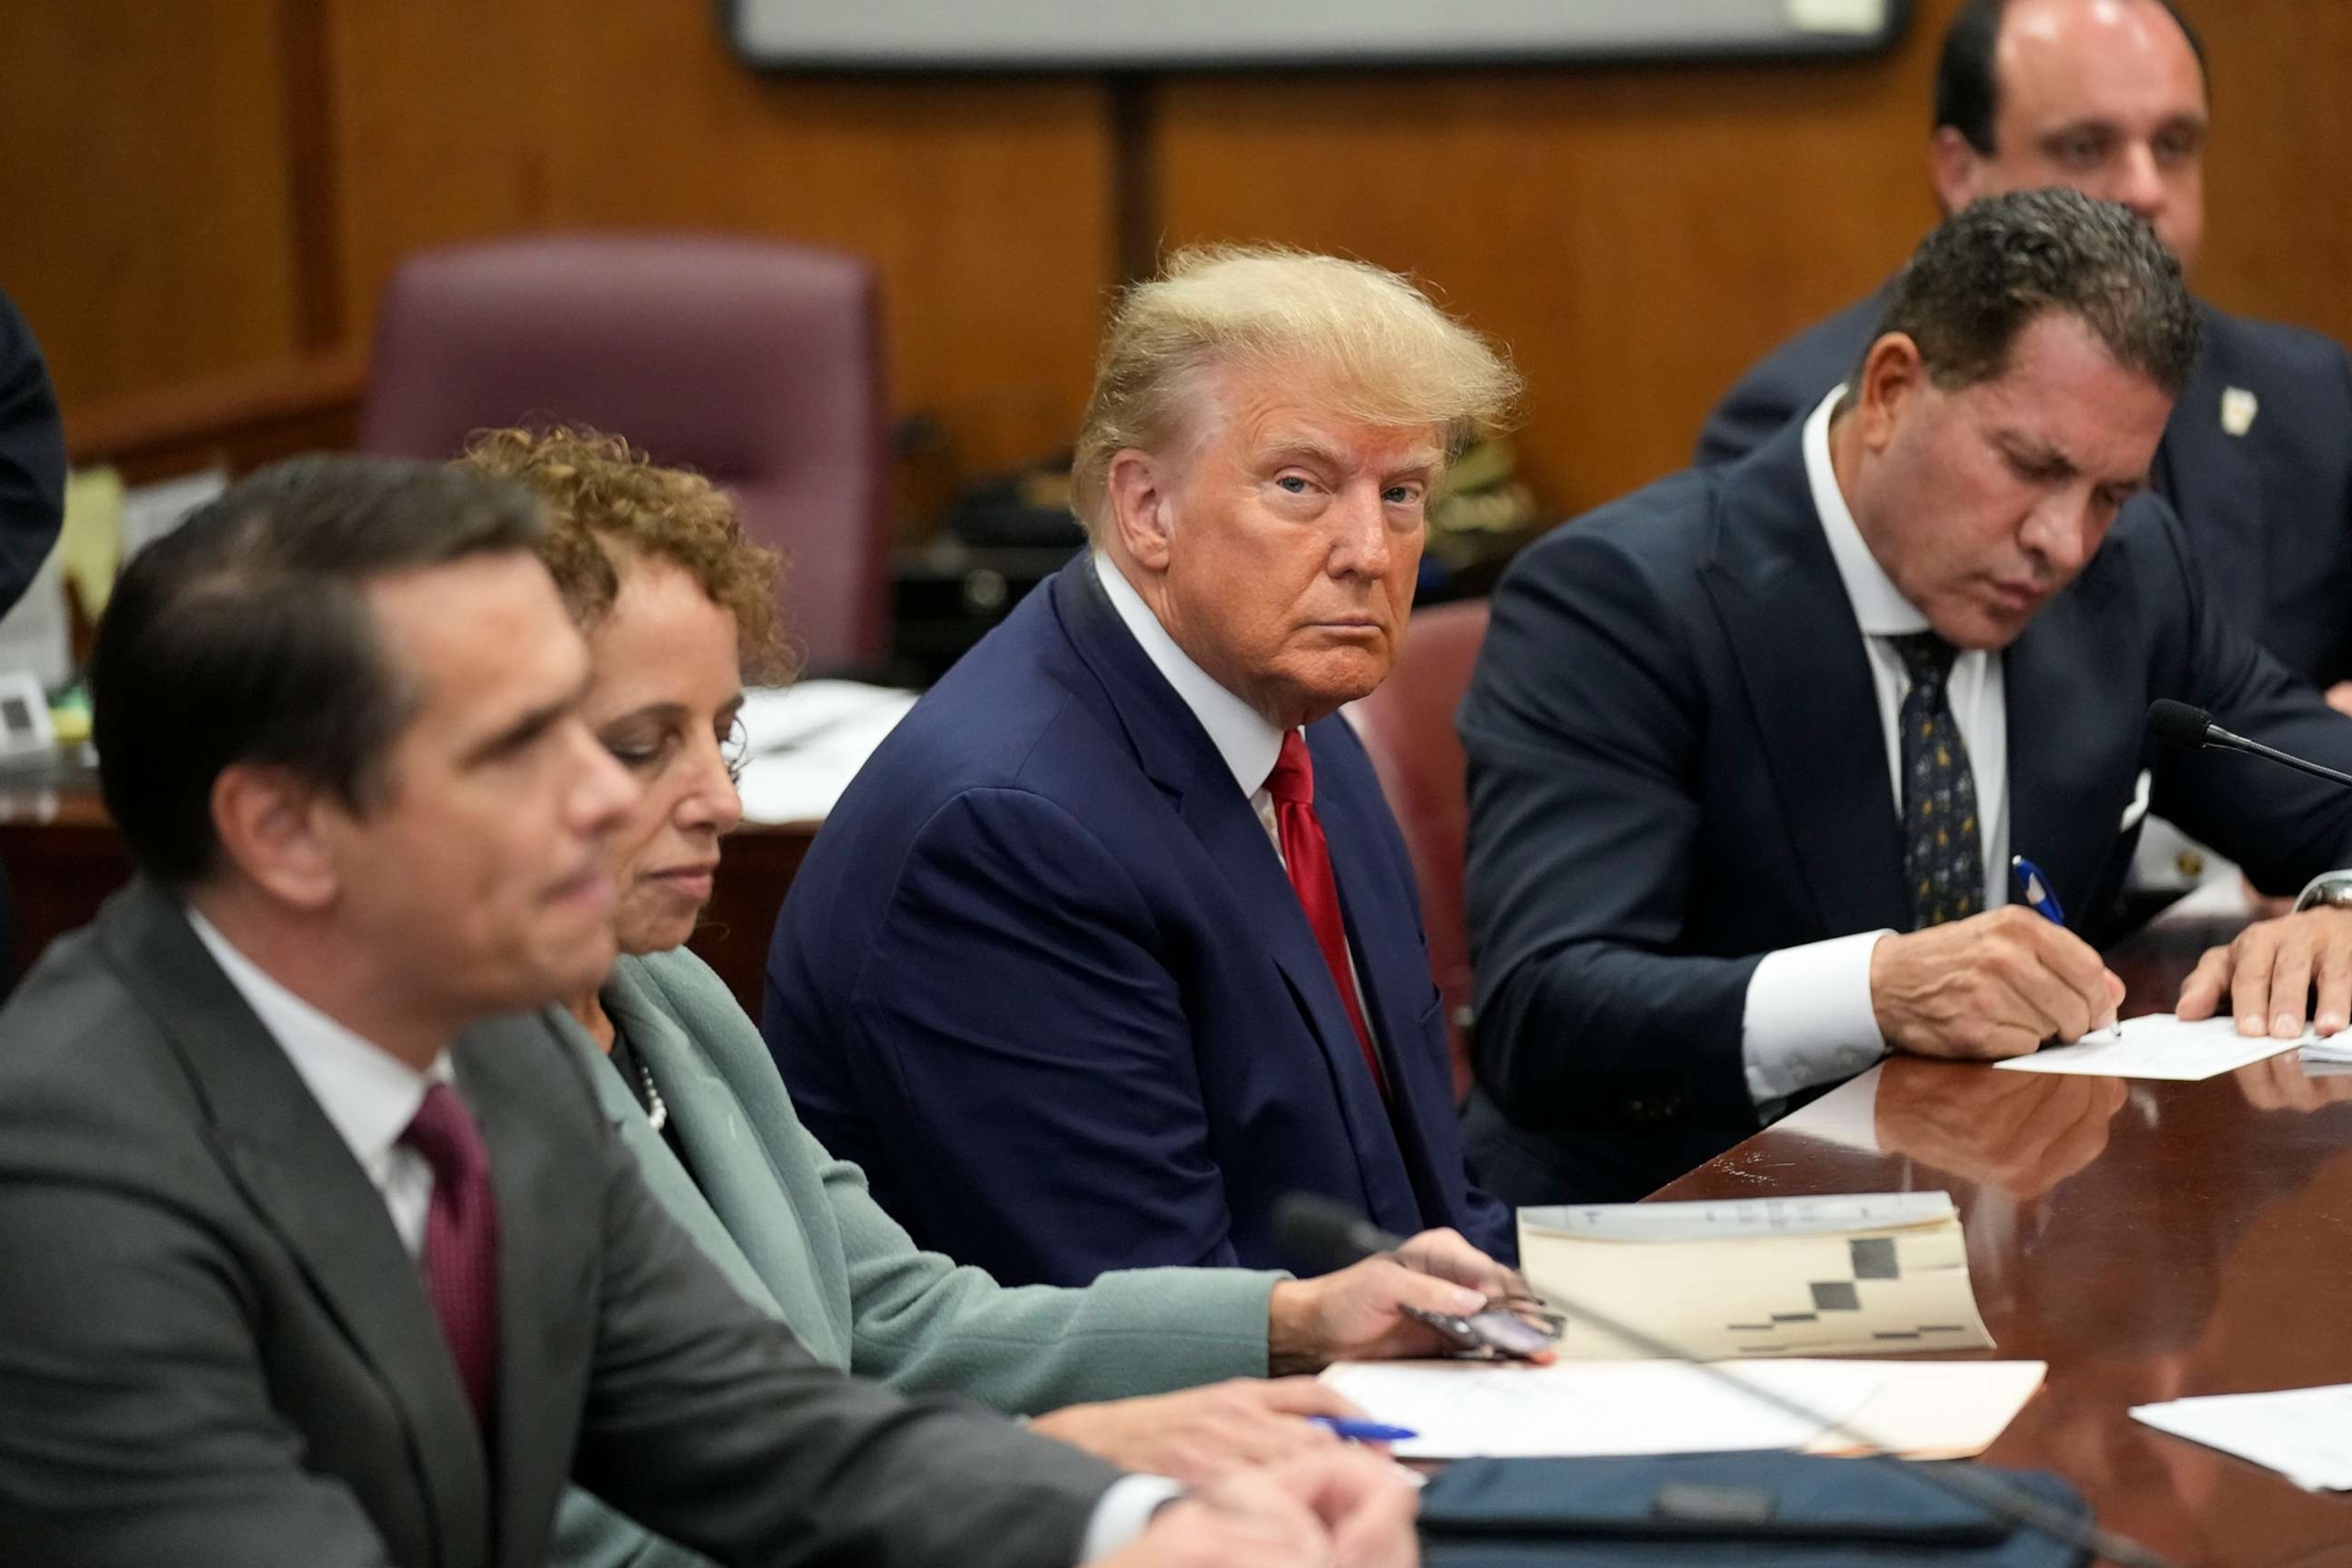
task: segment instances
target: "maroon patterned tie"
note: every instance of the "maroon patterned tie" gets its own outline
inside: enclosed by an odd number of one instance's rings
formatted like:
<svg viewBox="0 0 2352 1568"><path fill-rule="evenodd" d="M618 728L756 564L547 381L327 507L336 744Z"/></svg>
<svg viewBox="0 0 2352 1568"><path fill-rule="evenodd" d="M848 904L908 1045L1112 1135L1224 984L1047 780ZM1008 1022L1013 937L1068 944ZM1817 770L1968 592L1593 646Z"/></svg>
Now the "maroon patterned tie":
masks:
<svg viewBox="0 0 2352 1568"><path fill-rule="evenodd" d="M1340 996L1373 1080L1386 1101L1391 1093L1359 999L1346 942L1342 912L1325 835L1313 806L1314 786L1311 756L1299 730L1286 731L1277 761L1265 786L1275 804L1278 836L1286 870Z"/></svg>
<svg viewBox="0 0 2352 1568"><path fill-rule="evenodd" d="M447 1083L435 1082L400 1141L415 1151L430 1166L434 1180L420 1261L429 1296L460 1378L487 1440L495 1390L498 1352L498 1227L487 1152L468 1110Z"/></svg>

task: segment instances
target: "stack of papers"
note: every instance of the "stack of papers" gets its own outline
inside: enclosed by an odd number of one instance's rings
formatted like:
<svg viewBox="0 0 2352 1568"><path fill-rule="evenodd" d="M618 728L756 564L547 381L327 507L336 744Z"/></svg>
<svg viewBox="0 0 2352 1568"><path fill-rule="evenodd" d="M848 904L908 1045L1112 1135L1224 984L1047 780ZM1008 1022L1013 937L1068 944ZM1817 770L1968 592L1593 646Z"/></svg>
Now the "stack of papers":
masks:
<svg viewBox="0 0 2352 1568"><path fill-rule="evenodd" d="M1800 1359L1700 1365L1666 1362L1565 1363L1539 1369L1515 1363L1340 1363L1324 1373L1324 1381L1381 1422L1409 1428L1419 1436L1394 1445L1399 1457L1445 1459L1481 1457L1582 1457L1791 1448L1837 1456L1885 1450L1917 1458L1971 1458L1990 1445L2044 1380L2042 1363L1872 1363ZM1803 1409L1803 1415L1743 1391L1755 1388Z"/></svg>
<svg viewBox="0 0 2352 1568"><path fill-rule="evenodd" d="M1948 1194L1935 1193L1524 1208L1518 1215L1522 1270L1537 1292L1569 1318L1559 1349L1563 1359L1624 1359L1651 1353L1608 1332L1593 1320L1614 1320L1693 1359L1717 1361L1765 1356L1816 1356L1981 1349L1992 1344L1974 1301L1959 1221Z"/></svg>
<svg viewBox="0 0 2352 1568"><path fill-rule="evenodd" d="M2230 1072L2316 1040L2307 1030L2301 1041L2241 1037L2232 1017L2222 1016L2189 1024L2168 1013L2126 1019L2116 1029L2092 1032L2075 1045L2046 1047L2032 1055L1996 1061L1995 1068L2017 1071L2061 1073L2195 1082Z"/></svg>
<svg viewBox="0 0 2352 1568"><path fill-rule="evenodd" d="M2352 1384L2268 1393L2192 1397L2131 1408L2131 1415L2142 1423L2272 1468L2306 1489L2352 1490Z"/></svg>

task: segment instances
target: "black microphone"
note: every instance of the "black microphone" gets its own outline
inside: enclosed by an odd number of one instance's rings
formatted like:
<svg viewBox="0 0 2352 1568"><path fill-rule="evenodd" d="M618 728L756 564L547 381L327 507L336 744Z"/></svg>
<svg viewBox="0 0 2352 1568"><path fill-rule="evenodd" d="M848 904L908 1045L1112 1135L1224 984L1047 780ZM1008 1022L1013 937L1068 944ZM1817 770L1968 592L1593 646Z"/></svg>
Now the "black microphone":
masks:
<svg viewBox="0 0 2352 1568"><path fill-rule="evenodd" d="M1896 1466L1919 1481L2098 1560L2133 1568L2176 1568L2169 1560L2132 1540L2084 1519L1990 1472L1958 1465L1925 1465L1909 1460L1846 1422L1830 1417L1775 1390L1760 1386L1717 1363L1701 1361L1666 1342L1556 1294L1545 1294L1544 1304L1570 1318L1578 1318L1645 1357L1685 1364L1748 1396L1867 1451L1854 1461ZM1277 1201L1271 1220L1277 1244L1301 1269L1317 1274L1396 1251L1406 1240L1375 1225L1348 1205L1318 1194L1294 1191Z"/></svg>
<svg viewBox="0 0 2352 1568"><path fill-rule="evenodd" d="M2221 749L2245 752L2339 784L2352 785L2352 776L2233 733L2213 723L2208 711L2176 700L2159 699L2152 703L2147 713L2147 731L2158 741L2183 750Z"/></svg>

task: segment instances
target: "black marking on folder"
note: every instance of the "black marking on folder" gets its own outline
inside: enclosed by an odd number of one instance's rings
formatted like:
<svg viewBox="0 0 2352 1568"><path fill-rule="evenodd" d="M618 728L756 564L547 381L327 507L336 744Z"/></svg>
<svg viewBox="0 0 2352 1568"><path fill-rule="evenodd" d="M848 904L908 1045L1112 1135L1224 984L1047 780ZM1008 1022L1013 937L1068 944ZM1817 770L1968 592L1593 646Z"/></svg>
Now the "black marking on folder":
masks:
<svg viewBox="0 0 2352 1568"><path fill-rule="evenodd" d="M1873 1335L1874 1340L1887 1341L1918 1341L1921 1337L1921 1331L1874 1331Z"/></svg>
<svg viewBox="0 0 2352 1568"><path fill-rule="evenodd" d="M1851 1311L1860 1310L1857 1287L1851 1281L1816 1281L1810 1284L1816 1311Z"/></svg>
<svg viewBox="0 0 2352 1568"><path fill-rule="evenodd" d="M1762 1323L1738 1323L1727 1325L1727 1331L1736 1332L1771 1332L1775 1325L1769 1322Z"/></svg>
<svg viewBox="0 0 2352 1568"><path fill-rule="evenodd" d="M1818 1313L1801 1313L1772 1314L1774 1324L1794 1322L1811 1322L1818 1321Z"/></svg>
<svg viewBox="0 0 2352 1568"><path fill-rule="evenodd" d="M1901 1278L1893 1237L1856 1237L1850 1241L1850 1251L1856 1279L1892 1279Z"/></svg>

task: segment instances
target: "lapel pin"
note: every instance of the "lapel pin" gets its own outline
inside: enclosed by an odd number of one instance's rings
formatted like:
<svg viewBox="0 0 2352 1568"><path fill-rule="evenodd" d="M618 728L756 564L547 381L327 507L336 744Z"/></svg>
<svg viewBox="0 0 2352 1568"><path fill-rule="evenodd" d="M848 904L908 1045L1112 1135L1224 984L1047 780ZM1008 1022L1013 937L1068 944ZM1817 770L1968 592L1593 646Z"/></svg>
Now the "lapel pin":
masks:
<svg viewBox="0 0 2352 1568"><path fill-rule="evenodd" d="M2259 404L2255 394L2244 388L2231 386L2224 389L2221 404L2221 423L2226 433L2234 437L2242 437L2248 433L2257 415Z"/></svg>

